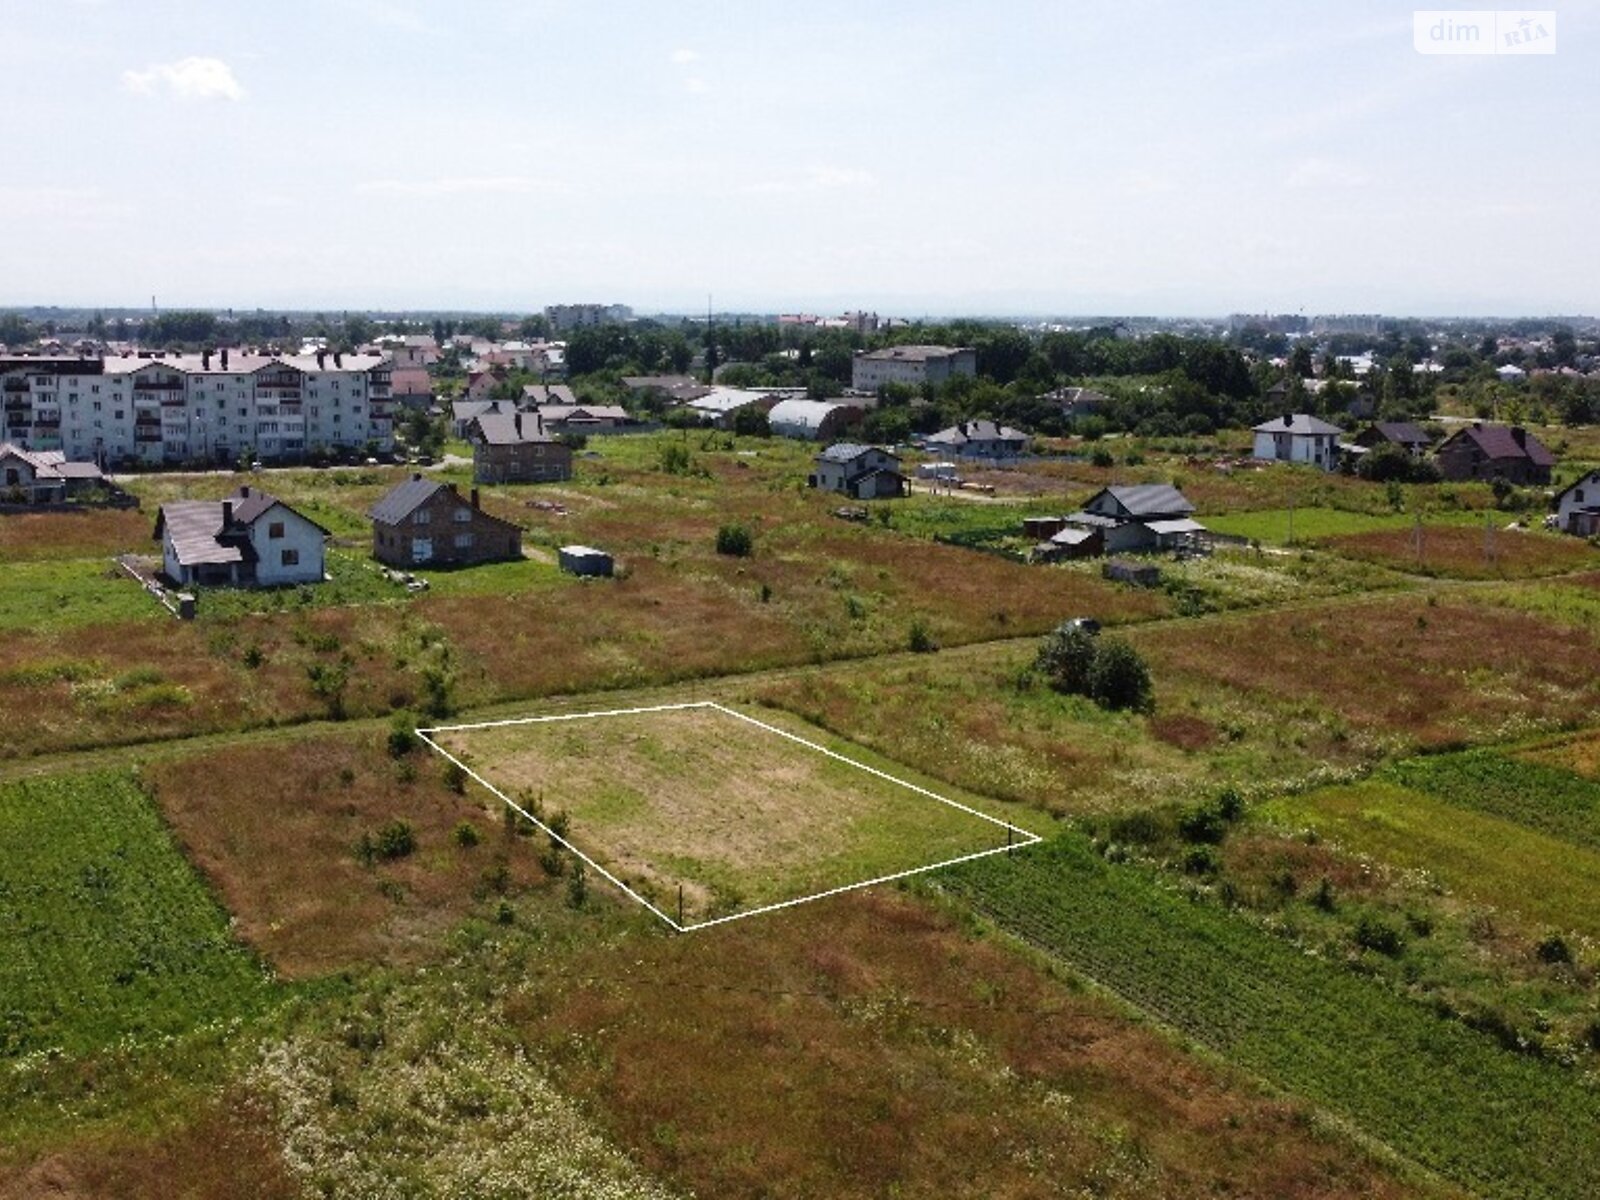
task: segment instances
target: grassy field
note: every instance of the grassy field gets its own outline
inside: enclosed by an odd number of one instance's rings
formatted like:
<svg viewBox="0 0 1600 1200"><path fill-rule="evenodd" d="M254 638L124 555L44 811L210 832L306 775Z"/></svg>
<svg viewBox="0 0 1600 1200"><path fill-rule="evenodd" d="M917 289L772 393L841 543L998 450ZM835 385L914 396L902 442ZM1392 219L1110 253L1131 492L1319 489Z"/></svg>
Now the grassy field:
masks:
<svg viewBox="0 0 1600 1200"><path fill-rule="evenodd" d="M548 1064L565 1091L592 1097L604 1127L650 1171L703 1196L932 1197L979 1194L1000 1200L1078 1194L1134 1198L1208 1195L1220 1191L1280 1200L1431 1195L1432 1189L1404 1183L1325 1132L1294 1103L1269 1099L1233 1073L1198 1061L1113 1006L991 941L975 939L954 920L890 892L854 893L701 936L590 943L569 957L536 959L524 968L530 980L506 1000L506 1020L532 1060Z"/></svg>
<svg viewBox="0 0 1600 1200"><path fill-rule="evenodd" d="M1538 751L1526 757L1515 757L1490 748L1400 761L1385 767L1383 776L1411 790L1421 792L1454 807L1475 810L1595 850L1600 850L1600 781L1558 766L1538 761Z"/></svg>
<svg viewBox="0 0 1600 1200"><path fill-rule="evenodd" d="M1370 512L1321 507L1298 507L1225 513L1203 518L1207 527L1219 533L1252 539L1266 545L1315 544L1329 538L1363 533L1413 529L1417 518L1410 512ZM1445 528L1481 519L1471 512L1428 514L1425 532L1446 523Z"/></svg>
<svg viewBox="0 0 1600 1200"><path fill-rule="evenodd" d="M1483 1035L1439 1018L1421 1004L1396 995L1380 983L1314 957L1216 907L1194 903L1138 868L1109 866L1078 837L1065 835L1025 855L963 865L942 875L947 886L1007 929L1075 964L1230 1060L1342 1114L1369 1133L1479 1195L1519 1200L1587 1197L1600 1173L1600 1145L1591 1134L1600 1118L1600 1096L1565 1069L1504 1052Z"/></svg>
<svg viewBox="0 0 1600 1200"><path fill-rule="evenodd" d="M1600 941L1600 849L1571 844L1517 822L1469 810L1448 799L1385 782L1372 781L1282 798L1264 807L1264 816L1297 828L1308 828L1357 852L1392 866L1423 871L1450 891L1519 919L1534 930L1563 930ZM1544 794L1536 790L1525 794L1529 804L1539 804Z"/></svg>
<svg viewBox="0 0 1600 1200"><path fill-rule="evenodd" d="M1 1060L50 1049L78 1055L117 1043L141 1043L183 1034L196 1027L253 1013L272 1000L273 986L262 966L233 940L227 919L176 848L153 808L126 774L52 777L0 786L0 1054Z"/></svg>
<svg viewBox="0 0 1600 1200"><path fill-rule="evenodd" d="M1509 530L1496 527L1487 535L1480 522L1475 527L1424 525L1420 553L1414 530L1392 529L1327 537L1322 544L1340 555L1418 574L1461 579L1521 579L1595 569L1600 563L1600 553L1586 542L1566 535L1533 530Z"/></svg>
<svg viewBox="0 0 1600 1200"><path fill-rule="evenodd" d="M852 760L845 763L712 707L443 732L440 742L496 787L545 815L567 814L574 843L660 907L671 910L681 886L687 919L723 915L892 874L1006 844L1005 829L861 769L865 753L781 713L761 709L748 715ZM872 763L898 778L905 770L891 763Z"/></svg>
<svg viewBox="0 0 1600 1200"><path fill-rule="evenodd" d="M409 965L437 956L444 937L460 921L497 903L502 895L547 882L530 840L507 831L499 804L483 794L463 796L446 784L441 761L419 748L395 758L375 737L322 736L296 739L281 746L240 747L156 762L145 772L148 785L190 857L233 914L239 935L288 977L307 977L366 964ZM412 830L413 851L388 859L361 855L362 840L398 820ZM458 829L469 825L477 841L465 845Z"/></svg>

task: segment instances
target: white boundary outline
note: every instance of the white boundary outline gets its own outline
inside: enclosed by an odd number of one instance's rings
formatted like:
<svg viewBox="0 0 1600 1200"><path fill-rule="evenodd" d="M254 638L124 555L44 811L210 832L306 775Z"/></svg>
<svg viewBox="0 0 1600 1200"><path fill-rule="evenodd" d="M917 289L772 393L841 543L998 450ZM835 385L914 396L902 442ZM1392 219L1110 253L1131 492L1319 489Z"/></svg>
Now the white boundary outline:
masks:
<svg viewBox="0 0 1600 1200"><path fill-rule="evenodd" d="M1042 837L1013 824L909 782L717 702L707 700L419 728L416 732L428 745L624 893L679 933L691 932L795 906L1032 845L1042 841ZM539 820L436 741L431 735L501 727L686 710L712 709L789 740L886 781L969 814L1020 837L1001 846L865 880L707 920L683 924L666 913L564 837Z"/></svg>

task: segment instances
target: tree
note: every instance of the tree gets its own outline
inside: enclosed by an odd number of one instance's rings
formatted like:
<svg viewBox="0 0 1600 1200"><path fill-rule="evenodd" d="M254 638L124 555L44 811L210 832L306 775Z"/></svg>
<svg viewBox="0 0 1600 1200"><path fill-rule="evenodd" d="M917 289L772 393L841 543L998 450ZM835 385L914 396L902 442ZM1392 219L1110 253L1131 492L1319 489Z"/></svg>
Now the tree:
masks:
<svg viewBox="0 0 1600 1200"><path fill-rule="evenodd" d="M719 528L716 537L716 550L718 554L736 557L747 557L752 553L753 539L750 530L741 524L726 524Z"/></svg>
<svg viewBox="0 0 1600 1200"><path fill-rule="evenodd" d="M772 434L768 411L757 404L748 404L735 409L732 419L732 430L735 434L745 436L768 437Z"/></svg>
<svg viewBox="0 0 1600 1200"><path fill-rule="evenodd" d="M0 316L0 343L10 347L17 347L31 342L35 336L32 326L17 313L7 313Z"/></svg>

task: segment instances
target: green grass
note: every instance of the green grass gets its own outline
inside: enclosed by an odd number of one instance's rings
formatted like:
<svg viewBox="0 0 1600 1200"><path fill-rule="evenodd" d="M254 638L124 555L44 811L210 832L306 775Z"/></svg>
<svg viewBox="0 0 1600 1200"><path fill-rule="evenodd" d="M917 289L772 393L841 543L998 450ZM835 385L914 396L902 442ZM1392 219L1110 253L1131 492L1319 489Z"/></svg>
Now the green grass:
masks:
<svg viewBox="0 0 1600 1200"><path fill-rule="evenodd" d="M1600 850L1600 782L1554 766L1513 759L1494 749L1475 750L1403 760L1384 767L1379 777L1437 799L1452 807L1478 811L1595 850Z"/></svg>
<svg viewBox="0 0 1600 1200"><path fill-rule="evenodd" d="M1227 912L1162 886L1143 868L1108 866L1075 834L1011 856L965 864L941 874L941 882L1003 927L1075 964L1122 995L1247 1070L1327 1107L1413 1159L1481 1195L1509 1200L1571 1200L1591 1196L1600 1171L1600 1095L1560 1068L1500 1050L1489 1040L1368 978L1312 956Z"/></svg>
<svg viewBox="0 0 1600 1200"><path fill-rule="evenodd" d="M1217 533L1256 540L1266 545L1305 544L1329 537L1380 530L1409 529L1416 524L1416 514L1408 512L1375 514L1334 508L1309 506L1207 515L1202 518L1203 524ZM1424 513L1424 525L1481 523L1481 516L1475 513L1445 511Z"/></svg>
<svg viewBox="0 0 1600 1200"><path fill-rule="evenodd" d="M260 964L230 937L227 918L177 849L149 799L126 774L101 773L16 782L0 788L0 1059L52 1048L75 1054L187 1033L203 1024L260 1011L275 990Z"/></svg>
<svg viewBox="0 0 1600 1200"><path fill-rule="evenodd" d="M1403 868L1421 870L1457 894L1520 916L1537 927L1572 930L1600 939L1600 850L1578 846L1499 817L1461 809L1444 800L1390 783L1372 781L1277 799L1261 809L1262 815L1281 824L1308 827L1351 850Z"/></svg>
<svg viewBox="0 0 1600 1200"><path fill-rule="evenodd" d="M94 624L133 620L171 619L170 615L135 580L117 567L107 558L10 562L0 574L0 632L63 630Z"/></svg>

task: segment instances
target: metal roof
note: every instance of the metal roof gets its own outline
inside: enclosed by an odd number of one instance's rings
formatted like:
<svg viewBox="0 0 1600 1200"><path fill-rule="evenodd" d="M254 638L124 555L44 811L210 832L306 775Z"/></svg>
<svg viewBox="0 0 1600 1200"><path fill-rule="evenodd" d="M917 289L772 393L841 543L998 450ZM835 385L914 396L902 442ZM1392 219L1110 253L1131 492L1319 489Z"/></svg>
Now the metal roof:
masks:
<svg viewBox="0 0 1600 1200"><path fill-rule="evenodd" d="M158 515L157 534L171 544L178 563L184 566L245 562L253 552L247 541L223 543L218 540L223 533L223 502L217 501L185 500L161 505Z"/></svg>
<svg viewBox="0 0 1600 1200"><path fill-rule="evenodd" d="M379 523L389 525L399 524L419 506L431 498L438 490L447 486L441 481L423 478L419 474L390 490L369 511L367 516Z"/></svg>
<svg viewBox="0 0 1600 1200"><path fill-rule="evenodd" d="M1178 519L1157 520L1146 522L1145 527L1157 535L1164 536L1172 534L1206 532L1205 527L1198 522L1190 518L1176 518Z"/></svg>
<svg viewBox="0 0 1600 1200"><path fill-rule="evenodd" d="M507 413L498 411L481 413L472 423L481 439L488 445L516 445L532 443L550 443L555 441L555 437L545 430L543 420L536 412L517 412Z"/></svg>
<svg viewBox="0 0 1600 1200"><path fill-rule="evenodd" d="M874 450L878 450L892 458L896 457L879 447L852 443L836 443L826 448L817 455L818 460L840 463L848 463Z"/></svg>
<svg viewBox="0 0 1600 1200"><path fill-rule="evenodd" d="M1169 484L1156 484L1114 486L1104 490L1133 516L1161 516L1192 513L1196 509L1177 488Z"/></svg>
<svg viewBox="0 0 1600 1200"><path fill-rule="evenodd" d="M1253 426L1253 432L1268 433L1287 433L1297 435L1337 435L1342 432L1338 427L1309 414L1300 413L1288 415Z"/></svg>

